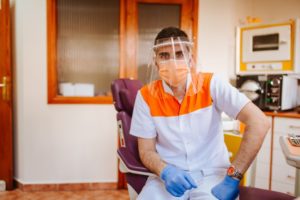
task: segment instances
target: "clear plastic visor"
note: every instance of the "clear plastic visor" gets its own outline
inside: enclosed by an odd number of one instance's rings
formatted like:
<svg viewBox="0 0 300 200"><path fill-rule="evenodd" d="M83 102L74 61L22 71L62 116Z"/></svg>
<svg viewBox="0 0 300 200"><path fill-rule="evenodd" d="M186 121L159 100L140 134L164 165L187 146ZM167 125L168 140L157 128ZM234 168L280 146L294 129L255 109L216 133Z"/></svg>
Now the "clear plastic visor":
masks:
<svg viewBox="0 0 300 200"><path fill-rule="evenodd" d="M195 76L197 70L196 69L192 54L192 48L193 44L189 42L187 38L183 37L170 38L162 39L156 41L152 52L153 53L151 62L148 66L148 82L148 86L152 94L157 94L157 90L159 90L158 85L161 84L163 91L172 95L178 95L192 94L196 92L193 79Z"/></svg>

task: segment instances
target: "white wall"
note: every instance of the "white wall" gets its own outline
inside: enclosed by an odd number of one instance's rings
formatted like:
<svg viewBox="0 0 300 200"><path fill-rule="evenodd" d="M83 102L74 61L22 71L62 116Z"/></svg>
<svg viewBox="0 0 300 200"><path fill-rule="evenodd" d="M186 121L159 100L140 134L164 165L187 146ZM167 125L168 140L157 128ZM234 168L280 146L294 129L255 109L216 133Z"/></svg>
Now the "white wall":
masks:
<svg viewBox="0 0 300 200"><path fill-rule="evenodd" d="M117 139L116 114L112 105L47 105L47 98L46 27L46 0L11 0L12 18L14 58L13 58L15 78L15 178L23 183L62 183L85 182L117 182L117 162L116 155Z"/></svg>
<svg viewBox="0 0 300 200"><path fill-rule="evenodd" d="M112 105L47 105L47 98L46 27L46 0L11 0L12 5L13 53L13 61L15 77L15 111L14 115L15 131L15 178L23 183L54 183L97 182L112 182L117 181L117 160L115 155L117 143L117 129L115 119L115 112ZM235 34L235 27L248 16L256 16L268 20L287 18L300 15L299 0L200 0L199 38L198 45L198 58L201 68L206 71L212 71L220 73L229 78L234 78ZM282 4L286 8L281 12Z"/></svg>
<svg viewBox="0 0 300 200"><path fill-rule="evenodd" d="M239 25L240 21L246 19L246 16L252 16L252 0L200 0L199 18L198 61L199 65L202 70L214 72L222 74L226 78L234 78L235 54L235 27Z"/></svg>
<svg viewBox="0 0 300 200"><path fill-rule="evenodd" d="M252 0L253 2L253 15L254 15L261 18L264 22L268 22L286 20L293 18L300 18L300 1L298 0Z"/></svg>

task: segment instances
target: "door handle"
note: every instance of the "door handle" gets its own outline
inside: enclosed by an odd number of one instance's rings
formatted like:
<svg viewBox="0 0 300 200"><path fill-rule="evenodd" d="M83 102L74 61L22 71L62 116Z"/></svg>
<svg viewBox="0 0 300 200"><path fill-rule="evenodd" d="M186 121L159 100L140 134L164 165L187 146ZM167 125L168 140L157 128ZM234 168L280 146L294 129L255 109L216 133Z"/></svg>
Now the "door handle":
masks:
<svg viewBox="0 0 300 200"><path fill-rule="evenodd" d="M2 79L2 83L0 83L0 88L2 88L2 99L8 101L9 99L9 92L8 83L9 85L8 81L8 77L4 76Z"/></svg>

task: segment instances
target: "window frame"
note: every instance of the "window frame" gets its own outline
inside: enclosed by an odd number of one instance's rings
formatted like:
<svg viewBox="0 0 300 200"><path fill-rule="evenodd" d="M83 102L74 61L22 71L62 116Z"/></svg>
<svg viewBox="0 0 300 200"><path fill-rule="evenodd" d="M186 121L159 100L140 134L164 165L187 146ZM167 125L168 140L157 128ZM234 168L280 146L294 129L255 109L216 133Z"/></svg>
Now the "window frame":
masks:
<svg viewBox="0 0 300 200"><path fill-rule="evenodd" d="M113 100L111 95L107 96L81 97L67 97L58 95L58 87L57 64L57 13L57 0L47 0L47 66L48 88L48 104L112 104ZM120 8L119 43L120 54L119 63L119 73L118 77L120 78L124 77L124 52L124 42L125 38L123 36L125 31L124 26L124 0L120 0Z"/></svg>

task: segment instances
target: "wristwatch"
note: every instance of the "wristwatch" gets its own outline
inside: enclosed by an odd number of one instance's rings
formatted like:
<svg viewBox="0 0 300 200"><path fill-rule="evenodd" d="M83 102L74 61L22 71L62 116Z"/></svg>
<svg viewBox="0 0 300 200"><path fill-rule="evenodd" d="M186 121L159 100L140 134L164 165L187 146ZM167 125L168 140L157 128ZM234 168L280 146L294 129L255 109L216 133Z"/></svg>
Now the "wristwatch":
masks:
<svg viewBox="0 0 300 200"><path fill-rule="evenodd" d="M228 168L227 173L228 177L229 176L237 179L240 180L243 178L243 174L233 165L232 165Z"/></svg>

